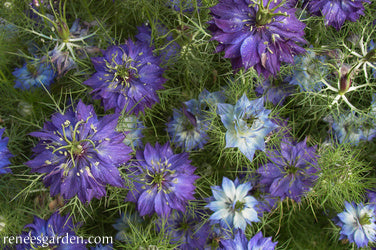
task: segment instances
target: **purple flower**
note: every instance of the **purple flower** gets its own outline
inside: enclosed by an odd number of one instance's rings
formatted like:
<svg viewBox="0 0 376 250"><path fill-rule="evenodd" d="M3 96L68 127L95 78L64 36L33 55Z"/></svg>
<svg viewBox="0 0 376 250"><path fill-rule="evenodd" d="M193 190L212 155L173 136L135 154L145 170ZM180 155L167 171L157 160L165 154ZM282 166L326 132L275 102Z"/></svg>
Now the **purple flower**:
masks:
<svg viewBox="0 0 376 250"><path fill-rule="evenodd" d="M137 114L144 111L146 107L150 107L155 103L160 101L156 91L163 88L162 84L167 80L162 77L164 70L159 66L160 62L160 58L154 56L151 48L146 44L142 42L135 42L128 40L125 44L117 46L111 46L105 51L103 51L104 57L96 57L91 59L97 72L90 78L83 83L93 88L92 94L94 95L94 99L101 99L105 110L115 108L115 112L120 112L125 108L126 113L132 113Z"/></svg>
<svg viewBox="0 0 376 250"><path fill-rule="evenodd" d="M9 166L11 163L8 159L14 156L12 155L7 147L9 139L8 137L4 137L3 139L3 134L5 130L5 128L1 129L0 130L0 174L12 173L11 168L10 170Z"/></svg>
<svg viewBox="0 0 376 250"><path fill-rule="evenodd" d="M205 244L210 232L210 225L207 223L202 224L203 218L197 213L194 214L190 213L184 213L176 211L167 219L166 231L170 234L171 238L170 242L173 244L176 243L180 243L178 249L184 249L188 250L193 249L201 249Z"/></svg>
<svg viewBox="0 0 376 250"><path fill-rule="evenodd" d="M53 213L48 220L44 220L35 216L33 223L27 225L23 228L29 228L29 232L23 232L21 236L24 240L28 236L30 241L24 242L24 244L17 245L16 248L22 250L26 249L47 248L45 247L56 249L73 249L71 250L80 249L86 249L83 238L75 235L74 229L79 226L73 224L71 216L68 214L62 217L58 212Z"/></svg>
<svg viewBox="0 0 376 250"><path fill-rule="evenodd" d="M338 222L335 224L341 227L340 235L340 239L348 239L350 243L354 243L359 247L366 247L369 242L376 242L376 226L375 209L375 205L371 205L355 204L353 201L351 204L345 201L345 211L339 213L335 219Z"/></svg>
<svg viewBox="0 0 376 250"><path fill-rule="evenodd" d="M323 16L325 19L325 25L330 25L336 28L336 30L340 30L345 21L345 20L349 20L353 22L357 21L360 15L364 15L364 8L363 3L371 3L367 0L312 0L308 2L307 10L311 13L318 16Z"/></svg>
<svg viewBox="0 0 376 250"><path fill-rule="evenodd" d="M173 60L177 55L180 49L180 46L175 42L173 37L163 25L158 22L155 25L155 36L160 37L165 37L164 41L163 48L160 49L156 49L160 52L158 53L161 57L163 62L173 61ZM152 31L150 27L146 25L142 25L142 26L137 27L139 33L135 36L138 40L145 43L149 46L154 43L151 42L155 40L153 39L152 38Z"/></svg>
<svg viewBox="0 0 376 250"><path fill-rule="evenodd" d="M272 237L268 237L268 238L263 237L262 232L259 232L255 235L248 241L242 230L239 230L235 235L234 239L231 239L221 240L221 244L224 246L220 249L227 249L248 250L255 250L259 249L266 250L274 250L278 242L272 242Z"/></svg>
<svg viewBox="0 0 376 250"><path fill-rule="evenodd" d="M257 212L255 208L258 202L254 197L247 194L252 188L251 182L240 184L237 178L234 182L223 176L222 187L216 186L211 187L213 194L215 200L213 200L206 206L214 212L209 219L215 222L219 222L223 227L228 228L232 227L237 228L244 230L246 229L247 224L251 224L251 222L259 222Z"/></svg>
<svg viewBox="0 0 376 250"><path fill-rule="evenodd" d="M282 200L287 197L299 202L304 193L310 190L317 178L316 173L320 169L317 165L317 160L318 156L315 151L316 151L316 147L307 147L306 140L298 143L293 143L284 138L281 143L281 150L268 150L266 153L269 159L267 163L256 171L261 175L259 184L267 186L271 195L281 197Z"/></svg>
<svg viewBox="0 0 376 250"><path fill-rule="evenodd" d="M285 82L281 82L279 83L275 81L271 80L267 80L262 83L256 86L255 91L258 95L259 96L263 95L265 100L273 103L273 105L283 105L284 102L287 97L293 93L294 93L294 88L290 85L289 85Z"/></svg>
<svg viewBox="0 0 376 250"><path fill-rule="evenodd" d="M144 151L137 151L136 156L137 160L132 165L130 178L134 177L133 188L129 191L126 200L137 203L137 207L140 214L142 216L156 212L160 216L168 216L173 208L184 213L188 200L194 199L194 193L195 187L194 182L200 177L193 174L196 168L191 165L187 153L174 154L168 142L162 146L156 143L154 148L148 143L145 147Z"/></svg>
<svg viewBox="0 0 376 250"><path fill-rule="evenodd" d="M269 119L269 115L271 111L264 108L264 99L261 98L249 101L245 93L237 102L235 106L219 102L217 112L220 116L223 124L227 130L226 135L226 147L238 147L241 152L252 162L256 150L258 149L264 151L265 149L265 142L264 138L278 126Z"/></svg>
<svg viewBox="0 0 376 250"><path fill-rule="evenodd" d="M55 77L55 73L51 65L46 62L42 62L35 60L25 63L22 68L17 68L12 74L16 77L15 81L16 83L14 87L19 88L23 90L28 90L33 88L40 87L44 85L47 89L53 81Z"/></svg>
<svg viewBox="0 0 376 250"><path fill-rule="evenodd" d="M25 163L27 165L32 168L32 172L46 173L43 179L45 186L51 186L50 191L51 197L61 193L64 199L69 199L76 195L83 203L88 202L94 197L99 199L106 195L106 183L118 187L125 187L117 167L127 162L130 158L129 154L132 150L122 142L126 135L115 131L118 119L118 115L107 115L98 120L92 105L87 106L79 100L76 110L69 109L63 114L57 113L53 115L51 121L45 123L43 129L39 132L34 132L29 135L40 138L39 144L33 149L35 158Z"/></svg>
<svg viewBox="0 0 376 250"><path fill-rule="evenodd" d="M307 42L303 39L305 25L295 17L295 9L284 5L285 1L279 0L274 1L268 0L263 0L261 5L260 1L242 0L220 0L218 4L211 8L211 13L213 16L213 20L209 21L210 26L209 30L213 32L213 39L220 43L216 50L218 52L225 51L225 58L231 58L233 69L238 69L243 67L247 70L253 66L259 74L263 74L267 78L270 74L275 76L280 69L281 62L292 63L294 55L306 52L296 43L303 43Z"/></svg>

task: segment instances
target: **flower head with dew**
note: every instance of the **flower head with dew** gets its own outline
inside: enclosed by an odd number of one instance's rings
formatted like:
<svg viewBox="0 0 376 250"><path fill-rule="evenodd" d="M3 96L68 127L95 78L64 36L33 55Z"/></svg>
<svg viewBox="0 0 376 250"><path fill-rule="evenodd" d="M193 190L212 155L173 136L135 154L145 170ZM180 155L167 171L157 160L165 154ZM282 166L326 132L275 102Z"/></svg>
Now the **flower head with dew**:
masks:
<svg viewBox="0 0 376 250"><path fill-rule="evenodd" d="M156 39L153 39L152 34L152 30L147 24L137 27L138 33L135 37L137 40L146 43L149 47L152 43L154 48L156 46L155 41L162 40L162 48L157 48L153 50L156 54L160 55L163 62L166 63L173 62L177 55L181 47L174 41L174 37L170 34L165 26L158 22L156 22L155 26L155 33ZM160 38L165 37L164 40Z"/></svg>
<svg viewBox="0 0 376 250"><path fill-rule="evenodd" d="M259 168L258 168L257 172L261 175L259 184L264 185L269 189L271 196L278 197L282 200L287 197L299 202L306 192L308 192L318 178L316 174L320 169L317 164L318 157L315 147L307 147L306 140L298 143L292 142L284 138L282 138L280 149L269 150L265 153L268 157L268 162Z"/></svg>
<svg viewBox="0 0 376 250"><path fill-rule="evenodd" d="M162 77L164 69L159 66L161 62L159 57L154 56L151 48L143 42L128 40L126 43L118 46L110 46L107 50L103 52L104 57L99 57L91 58L93 64L96 71L89 79L82 83L93 88L92 93L95 99L102 99L105 111L114 108L116 112L121 112L124 108L126 113L132 113L137 115L140 112L144 112L144 109L151 106L159 101L156 91L163 88L166 79Z"/></svg>
<svg viewBox="0 0 376 250"><path fill-rule="evenodd" d="M220 0L218 4L210 8L213 20L209 21L209 29L213 34L212 39L219 42L216 52L225 51L225 58L230 58L234 69L238 69L243 67L247 70L252 67L266 78L270 75L275 75L279 72L281 63L294 63L294 55L306 52L298 43L307 43L303 37L305 25L295 17L295 8L285 5L286 1L282 0Z"/></svg>
<svg viewBox="0 0 376 250"><path fill-rule="evenodd" d="M272 237L264 238L262 232L259 232L256 234L248 241L243 231L241 230L240 230L235 234L234 239L229 239L221 240L221 243L223 247L219 249L227 249L248 250L274 250L278 242L272 242Z"/></svg>
<svg viewBox="0 0 376 250"><path fill-rule="evenodd" d="M252 162L256 149L265 151L265 141L264 137L278 127L269 117L271 111L264 108L264 98L260 98L250 101L249 101L245 93L237 102L235 106L229 104L221 103L217 104L217 112L220 116L223 124L227 130L226 135L226 147L236 147Z"/></svg>
<svg viewBox="0 0 376 250"><path fill-rule="evenodd" d="M137 203L137 208L141 216L156 212L158 216L168 217L172 209L184 212L188 201L194 199L195 181L200 177L194 174L196 168L190 164L187 153L174 154L168 142L163 145L156 143L154 147L147 143L144 150L140 150L136 152L136 161L130 164L129 172L129 177L133 179L133 188L129 191L126 200Z"/></svg>
<svg viewBox="0 0 376 250"><path fill-rule="evenodd" d="M192 212L188 210L184 213L177 211L173 212L167 221L165 226L166 232L171 238L170 242L173 244L180 243L178 249L188 250L193 249L201 249L205 244L210 232L210 227L209 223L203 223L204 219L199 213Z"/></svg>
<svg viewBox="0 0 376 250"><path fill-rule="evenodd" d="M375 120L367 116L361 114L359 115L353 111L346 111L348 112L338 114L331 117L327 117L323 120L328 122L332 127L332 132L336 140L340 143L350 143L356 145L361 141L359 140L365 140L369 141L373 139L376 135L376 127Z"/></svg>
<svg viewBox="0 0 376 250"><path fill-rule="evenodd" d="M46 220L35 216L33 223L29 224L24 227L29 229L28 231L24 231L21 235L22 238L26 239L26 237L37 239L41 239L39 240L22 241L22 243L16 246L16 249L22 250L27 249L36 249L49 247L49 249L82 249L82 250L87 249L84 243L79 240L74 231L80 224L75 225L73 224L71 216L68 214L64 216L60 215L57 211ZM66 236L70 239L77 238L77 240L69 241L65 242L65 244L63 240L56 240L59 238L61 239Z"/></svg>
<svg viewBox="0 0 376 250"><path fill-rule="evenodd" d="M357 204L354 202L348 203L350 202L345 201L345 210L337 215L337 216L334 220L337 226L341 227L340 235L340 239L348 239L350 243L355 243L359 247L366 247L369 242L374 243L376 240L376 221L375 214L376 210L375 205L365 205L362 203Z"/></svg>
<svg viewBox="0 0 376 250"><path fill-rule="evenodd" d="M52 66L47 62L43 62L39 60L33 60L24 64L23 67L15 69L12 74L15 76L15 81L16 83L14 87L19 88L23 90L27 90L32 89L43 86L48 88L53 81L55 77L55 72Z"/></svg>
<svg viewBox="0 0 376 250"><path fill-rule="evenodd" d="M8 148L9 137L3 137L3 134L5 130L5 128L1 128L3 129L0 129L0 174L12 173L11 168L10 170L9 166L11 163L9 160L9 158L13 157Z"/></svg>
<svg viewBox="0 0 376 250"><path fill-rule="evenodd" d="M257 214L256 207L258 205L258 201L252 196L248 195L248 192L253 188L250 182L240 184L237 178L234 182L223 176L222 186L211 186L214 198L215 199L205 206L214 212L209 219L217 223L220 223L223 227L239 229L245 230L246 226L252 222L258 222L260 221Z"/></svg>
<svg viewBox="0 0 376 250"><path fill-rule="evenodd" d="M308 2L307 8L308 12L318 16L323 16L325 20L325 25L330 25L334 27L337 31L340 30L345 21L348 20L354 22L358 20L360 15L364 15L364 8L363 4L371 2L368 0L312 0Z"/></svg>
<svg viewBox="0 0 376 250"><path fill-rule="evenodd" d="M64 199L69 199L76 195L83 203L88 202L94 197L99 199L106 195L106 184L118 187L124 187L124 182L118 169L119 166L126 163L130 158L131 148L124 144L125 135L115 131L118 119L118 115L107 115L98 120L92 105L86 105L80 100L75 110L71 108L64 113L57 113L52 116L51 121L47 121L40 132L33 132L29 134L40 139L38 145L33 149L35 158L25 163L28 167L32 168L32 172L45 173L43 181L46 186L50 186L50 195L54 196L60 193Z"/></svg>
<svg viewBox="0 0 376 250"><path fill-rule="evenodd" d="M291 77L290 84L299 86L301 92L318 92L322 89L324 85L321 80L326 75L329 73L326 67L324 67L325 57L323 56L319 56L314 52L312 50L308 50L307 54L297 56L294 60L295 64Z"/></svg>

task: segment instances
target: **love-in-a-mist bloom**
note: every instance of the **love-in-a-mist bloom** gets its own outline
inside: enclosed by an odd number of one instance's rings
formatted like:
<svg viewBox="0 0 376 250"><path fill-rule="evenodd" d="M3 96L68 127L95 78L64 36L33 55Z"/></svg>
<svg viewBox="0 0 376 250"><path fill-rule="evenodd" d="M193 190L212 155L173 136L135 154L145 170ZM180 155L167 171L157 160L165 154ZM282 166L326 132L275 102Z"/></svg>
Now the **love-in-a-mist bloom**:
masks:
<svg viewBox="0 0 376 250"><path fill-rule="evenodd" d="M55 73L54 70L50 64L46 62L42 62L37 60L33 60L24 64L23 67L14 69L16 70L11 73L15 76L15 80L16 84L14 86L15 88L19 88L23 90L28 90L33 88L40 87L44 85L47 89L53 81L55 77Z"/></svg>
<svg viewBox="0 0 376 250"><path fill-rule="evenodd" d="M325 20L325 25L330 25L334 27L339 31L346 20L354 22L359 19L360 15L364 15L364 3L371 3L367 0L312 0L308 1L307 10L311 13L318 16L323 16Z"/></svg>
<svg viewBox="0 0 376 250"><path fill-rule="evenodd" d="M198 213L194 213L193 211L188 211L185 213L174 211L168 219L164 228L171 238L170 239L171 244L180 243L178 249L186 250L195 249L201 249L205 244L210 232L210 227L209 223L203 223L204 218Z"/></svg>
<svg viewBox="0 0 376 250"><path fill-rule="evenodd" d="M17 245L16 248L20 250L45 248L52 249L87 249L84 242L83 238L76 235L74 231L80 225L74 225L72 221L72 217L68 214L64 216L61 215L57 212L53 213L48 220L44 220L41 218L34 216L34 222L23 227L30 229L27 231L22 233L21 236L24 239L28 238L28 241L23 240L21 244ZM63 237L75 240L63 240Z"/></svg>
<svg viewBox="0 0 376 250"><path fill-rule="evenodd" d="M162 84L167 80L162 77L164 70L159 66L161 62L160 58L153 55L152 49L144 42L128 40L126 43L118 46L111 46L105 51L103 51L103 57L99 57L91 58L93 64L96 71L89 79L82 83L93 88L92 92L94 99L101 99L105 110L114 108L116 112L121 112L124 108L126 113L132 113L137 114L144 111L145 108L149 108L159 101L156 91L163 88Z"/></svg>
<svg viewBox="0 0 376 250"><path fill-rule="evenodd" d="M280 0L219 0L218 4L210 8L213 20L209 21L209 29L213 34L212 39L217 40L219 44L216 50L218 52L225 51L225 58L230 58L234 69L238 69L243 67L247 70L253 66L259 74L263 74L266 78L270 75L275 75L279 72L281 63L294 63L293 56L302 53L306 51L298 44L307 42L303 39L305 25L295 17L295 8L285 5L286 1Z"/></svg>
<svg viewBox="0 0 376 250"><path fill-rule="evenodd" d="M260 98L250 101L244 93L243 95L237 102L235 106L230 104L220 103L216 106L218 107L217 112L220 116L223 124L227 130L226 135L226 147L236 147L252 162L253 157L256 150L265 150L265 141L264 137L278 127L269 117L271 111L264 108L264 98Z"/></svg>
<svg viewBox="0 0 376 250"><path fill-rule="evenodd" d="M188 201L194 199L195 181L200 177L194 174L196 168L190 164L187 153L174 154L168 142L163 145L156 143L154 147L147 143L143 151L139 150L136 154L136 160L131 165L129 177L134 179L133 184L127 196L127 200L133 202L137 203L137 208L141 216L156 212L159 216L163 216L167 217L173 209L184 212Z"/></svg>
<svg viewBox="0 0 376 250"><path fill-rule="evenodd" d="M125 132L126 136L124 142L127 146L129 146L133 148L140 148L143 146L142 139L144 136L142 133L142 131L145 127L142 121L141 121L134 115L129 115L123 114L119 119L117 130L120 132Z"/></svg>
<svg viewBox="0 0 376 250"><path fill-rule="evenodd" d="M341 228L340 235L340 239L348 239L350 243L354 243L359 247L366 247L370 241L373 243L376 241L376 230L375 205L365 205L361 203L357 204L354 202L348 203L350 202L345 201L345 210L337 215L335 219L337 225Z"/></svg>
<svg viewBox="0 0 376 250"><path fill-rule="evenodd" d="M214 198L215 199L205 206L214 212L209 219L227 228L232 228L245 230L246 226L252 222L260 222L256 209L258 202L254 197L247 194L252 188L251 182L247 182L240 184L238 178L234 182L223 176L222 186L211 186Z"/></svg>
<svg viewBox="0 0 376 250"><path fill-rule="evenodd" d="M278 242L272 242L272 237L266 237L268 238L263 237L262 232L259 232L255 235L248 241L243 231L239 230L235 235L234 239L230 239L220 240L223 247L219 248L224 250L228 249L247 250L274 250Z"/></svg>
<svg viewBox="0 0 376 250"><path fill-rule="evenodd" d="M300 201L305 192L308 192L318 178L316 174L320 169L317 165L318 156L316 153L316 147L307 147L306 140L298 143L292 142L286 139L282 139L280 149L269 150L265 153L268 157L268 162L256 171L261 175L259 184L264 185L269 188L270 195L281 197L281 199L288 197L300 203Z"/></svg>
<svg viewBox="0 0 376 250"><path fill-rule="evenodd" d="M11 173L12 173L11 168L10 170L9 165L12 163L8 160L13 156L10 152L8 148L9 137L3 137L3 134L5 130L5 128L1 129L0 130L0 174Z"/></svg>
<svg viewBox="0 0 376 250"><path fill-rule="evenodd" d="M40 132L33 132L29 134L40 139L38 145L33 149L35 158L24 164L32 168L32 172L45 173L43 181L46 186L50 186L50 195L54 196L60 193L64 199L69 199L76 195L83 203L88 202L94 197L99 199L106 195L106 184L118 187L124 187L124 182L117 167L127 162L131 158L130 153L132 149L124 144L125 135L115 131L118 119L118 115L107 115L98 120L93 105L86 105L80 100L74 112L70 107L64 114L57 113L52 116L51 121L47 121Z"/></svg>

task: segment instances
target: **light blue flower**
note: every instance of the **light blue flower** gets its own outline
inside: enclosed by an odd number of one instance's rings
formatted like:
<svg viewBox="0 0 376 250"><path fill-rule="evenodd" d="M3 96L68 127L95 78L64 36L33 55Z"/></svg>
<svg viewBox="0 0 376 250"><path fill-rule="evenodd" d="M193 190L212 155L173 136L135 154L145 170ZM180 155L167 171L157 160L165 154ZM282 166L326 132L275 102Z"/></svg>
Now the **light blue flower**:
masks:
<svg viewBox="0 0 376 250"><path fill-rule="evenodd" d="M307 51L309 52L305 55L296 56L294 60L295 65L290 83L291 84L300 86L300 92L319 92L323 88L324 84L321 80L323 76L327 75L327 71L323 65L325 57L321 56L318 57L313 51Z"/></svg>
<svg viewBox="0 0 376 250"><path fill-rule="evenodd" d="M213 194L215 200L210 202L206 207L210 209L215 212L208 218L215 222L219 222L222 226L227 227L232 227L241 229L245 230L246 226L252 222L260 222L256 209L257 204L258 206L258 201L252 196L248 195L248 192L253 188L250 182L239 184L238 178L234 182L223 176L222 187L218 186L213 186L211 187Z"/></svg>
<svg viewBox="0 0 376 250"><path fill-rule="evenodd" d="M235 106L229 104L219 103L217 111L221 118L222 122L227 130L226 135L226 148L231 147L237 147L248 159L252 161L256 149L264 151L265 149L265 142L264 137L279 126L269 119L269 115L271 111L264 108L264 98L260 98L250 101L244 93L243 95L237 102Z"/></svg>
<svg viewBox="0 0 376 250"><path fill-rule="evenodd" d="M37 87L41 87L43 85L48 88L53 81L55 77L55 73L51 65L46 62L41 62L38 60L34 60L26 63L20 68L16 68L12 73L15 77L15 81L16 83L14 87L26 90Z"/></svg>
<svg viewBox="0 0 376 250"><path fill-rule="evenodd" d="M124 115L119 118L118 126L117 124L117 129L122 132L125 132L126 136L123 142L128 146L132 147L136 149L142 148L143 145L142 140L143 136L142 131L145 127L142 121L138 120L136 116L134 115Z"/></svg>
<svg viewBox="0 0 376 250"><path fill-rule="evenodd" d="M345 211L337 215L338 222L335 224L341 227L340 236L340 240L347 238L350 243L356 242L354 243L359 247L364 247L368 245L368 242L375 242L376 238L375 209L375 205L363 205L362 203L358 204L345 202Z"/></svg>

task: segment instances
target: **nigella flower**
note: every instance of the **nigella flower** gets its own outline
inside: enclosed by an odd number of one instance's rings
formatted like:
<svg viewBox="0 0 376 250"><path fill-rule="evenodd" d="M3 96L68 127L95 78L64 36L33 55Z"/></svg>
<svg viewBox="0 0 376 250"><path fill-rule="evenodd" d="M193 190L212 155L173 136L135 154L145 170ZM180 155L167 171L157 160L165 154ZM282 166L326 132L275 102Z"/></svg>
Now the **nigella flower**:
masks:
<svg viewBox="0 0 376 250"><path fill-rule="evenodd" d="M87 106L80 100L75 111L71 109L67 110L65 114L57 113L53 115L51 121L45 123L43 129L39 132L34 132L29 135L40 138L39 144L33 149L35 158L25 163L27 165L32 168L32 172L46 173L43 179L45 186L51 186L50 191L51 197L61 193L64 199L69 199L76 195L84 203L91 200L93 197L100 198L106 195L106 183L118 187L125 187L117 167L127 162L130 158L131 148L122 143L125 138L124 133L119 133L115 131L118 119L118 115L107 115L98 120L92 105Z"/></svg>
<svg viewBox="0 0 376 250"><path fill-rule="evenodd" d="M335 224L341 227L340 235L340 239L348 239L350 243L354 243L359 247L366 247L369 242L375 242L376 238L376 230L375 205L371 205L355 204L355 202L349 203L345 200L345 210L337 215L338 216L334 219L338 222Z"/></svg>
<svg viewBox="0 0 376 250"><path fill-rule="evenodd" d="M205 244L210 232L210 225L207 223L202 224L203 219L198 213L192 214L188 212L184 213L176 211L168 218L166 226L165 224L166 232L171 238L170 242L173 244L180 243L178 249L201 249Z"/></svg>
<svg viewBox="0 0 376 250"><path fill-rule="evenodd" d="M353 111L347 111L349 112L339 114L332 117L326 117L324 120L330 123L332 127L332 132L336 140L340 143L350 143L356 145L358 144L360 140L366 140L371 141L376 135L376 128L375 121L366 117L360 116Z"/></svg>
<svg viewBox="0 0 376 250"><path fill-rule="evenodd" d="M127 114L120 116L117 128L117 130L123 132L127 133L125 137L124 142L127 146L129 146L133 148L140 148L143 146L142 141L143 136L142 131L145 127L142 121L138 120L136 116L132 115L125 115Z"/></svg>
<svg viewBox="0 0 376 250"><path fill-rule="evenodd" d="M155 27L155 35L157 39L161 37L166 37L161 41L163 42L161 46L164 46L160 49L157 48L158 53L161 57L163 62L167 62L172 61L177 56L179 49L180 51L180 46L175 42L173 37L163 25L158 22L157 22L154 27ZM152 43L154 46L155 42L155 41L152 37L152 31L150 27L146 25L142 25L142 26L137 27L138 31L138 33L135 37L140 41L146 43L149 47Z"/></svg>
<svg viewBox="0 0 376 250"><path fill-rule="evenodd" d="M91 59L97 72L90 78L82 83L93 88L92 94L94 95L94 99L102 99L105 110L115 108L115 112L119 112L125 109L125 112L137 114L144 111L145 107L150 107L155 103L160 101L156 91L163 88L162 84L167 80L162 77L164 70L159 66L161 58L153 56L152 50L147 44L140 42L135 42L128 40L125 44L117 46L110 46L107 50L103 52L104 57L96 57Z"/></svg>
<svg viewBox="0 0 376 250"><path fill-rule="evenodd" d="M308 2L307 10L311 13L318 16L323 16L325 19L325 25L330 25L336 28L337 32L341 28L345 21L345 20L349 20L353 22L357 21L360 15L364 15L364 8L363 3L371 3L367 0L312 0Z"/></svg>
<svg viewBox="0 0 376 250"><path fill-rule="evenodd" d="M211 187L213 194L215 200L212 201L206 206L214 212L209 219L221 224L223 226L227 228L232 228L230 227L238 228L245 230L246 226L252 222L259 222L257 212L255 207L258 205L258 201L252 196L248 195L248 192L253 188L250 182L240 184L237 178L234 182L223 176L222 187L218 186L213 186Z"/></svg>
<svg viewBox="0 0 376 250"><path fill-rule="evenodd" d="M213 16L213 20L209 21L210 25L209 29L213 32L213 39L220 43L216 50L218 52L225 51L225 58L231 58L233 69L238 69L243 67L247 70L253 66L259 74L263 74L266 78L270 75L276 75L279 71L282 62L293 63L293 59L294 55L306 52L296 43L303 43L307 42L303 39L305 25L295 17L295 8L285 5L286 1L280 0L261 0L257 1L247 0L220 0L218 4L211 8L211 13Z"/></svg>
<svg viewBox="0 0 376 250"><path fill-rule="evenodd" d="M258 84L255 89L255 91L260 97L262 94L265 100L273 103L273 105L283 105L284 102L286 98L294 92L292 86L287 84L284 80L284 82L278 82L271 80L267 80Z"/></svg>
<svg viewBox="0 0 376 250"><path fill-rule="evenodd" d="M84 239L81 237L76 235L74 231L80 225L75 225L73 224L71 216L68 214L64 216L60 215L57 211L51 215L49 219L45 220L35 216L33 223L27 225L23 228L29 228L29 231L21 233L21 237L25 240L27 236L29 241L25 241L20 244L15 247L21 250L28 249L47 248L45 247L56 249L87 249L84 243Z"/></svg>
<svg viewBox="0 0 376 250"><path fill-rule="evenodd" d="M15 81L16 83L14 87L19 88L23 90L28 90L33 88L40 87L43 85L48 88L53 81L55 77L55 73L52 67L49 63L35 60L25 63L22 68L17 68L12 74L16 77Z"/></svg>
<svg viewBox="0 0 376 250"><path fill-rule="evenodd" d="M243 231L239 230L235 235L234 239L231 239L221 240L221 243L223 247L220 249L227 249L248 250L255 250L259 249L266 250L274 250L278 242L272 242L272 237L268 237L268 238L263 237L262 232L259 232L255 235L248 241Z"/></svg>
<svg viewBox="0 0 376 250"><path fill-rule="evenodd" d="M160 146L157 142L153 148L149 143L145 147L144 151L139 150L136 154L137 161L132 164L133 168L131 168L132 172L129 176L134 178L133 187L129 192L127 196L127 200L137 203L137 207L140 214L142 216L156 212L160 216L168 216L173 208L184 213L188 200L194 199L194 193L195 187L194 182L200 177L193 174L196 168L191 165L188 157L188 153L173 154L172 150L169 143Z"/></svg>
<svg viewBox="0 0 376 250"><path fill-rule="evenodd" d="M290 84L297 85L300 87L300 92L319 92L325 84L321 80L327 73L327 67L324 67L325 57L321 56L317 56L314 52L309 50L306 54L295 57L294 62L295 60L295 65L291 77Z"/></svg>
<svg viewBox="0 0 376 250"><path fill-rule="evenodd" d="M3 137L3 134L5 130L5 128L1 129L0 130L0 174L12 173L11 168L10 170L9 165L12 163L8 160L13 156L10 152L7 146L8 146L9 137Z"/></svg>
<svg viewBox="0 0 376 250"><path fill-rule="evenodd" d="M257 172L261 175L259 184L267 186L271 195L281 197L281 199L288 197L300 203L300 201L305 192L308 192L317 179L316 173L321 169L317 165L318 156L316 153L316 147L307 147L306 140L298 143L292 142L284 138L281 143L280 150L276 149L267 151L266 154L269 158L267 163L258 169Z"/></svg>
<svg viewBox="0 0 376 250"><path fill-rule="evenodd" d="M264 151L265 149L265 144L264 137L274 130L278 126L269 119L269 115L271 111L264 108L264 99L261 98L249 101L245 93L237 102L235 106L229 104L219 103L217 111L221 118L222 122L227 130L226 135L226 147L238 147L241 152L251 161L252 161L254 154L257 149Z"/></svg>

